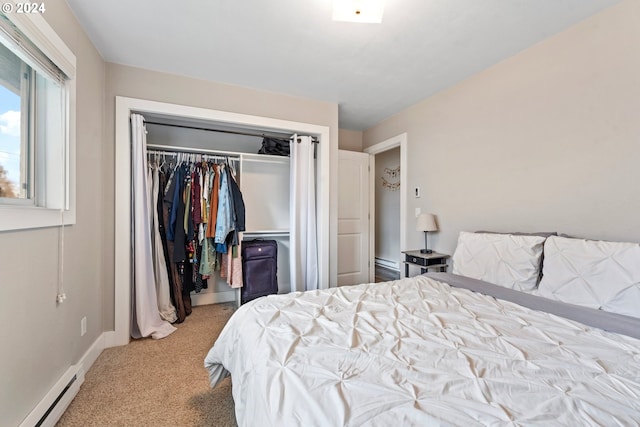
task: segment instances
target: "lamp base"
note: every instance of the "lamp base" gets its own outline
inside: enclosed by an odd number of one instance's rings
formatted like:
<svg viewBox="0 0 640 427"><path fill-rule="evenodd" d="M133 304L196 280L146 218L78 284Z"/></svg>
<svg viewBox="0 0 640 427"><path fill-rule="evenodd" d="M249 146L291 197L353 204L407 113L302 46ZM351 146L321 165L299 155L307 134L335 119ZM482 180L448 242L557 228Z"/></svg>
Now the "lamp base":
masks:
<svg viewBox="0 0 640 427"><path fill-rule="evenodd" d="M428 249L428 239L427 241L428 232L426 231L424 231L424 237L425 241L424 248L426 249L422 249L421 248L420 253L426 254L429 254L433 252L431 249Z"/></svg>

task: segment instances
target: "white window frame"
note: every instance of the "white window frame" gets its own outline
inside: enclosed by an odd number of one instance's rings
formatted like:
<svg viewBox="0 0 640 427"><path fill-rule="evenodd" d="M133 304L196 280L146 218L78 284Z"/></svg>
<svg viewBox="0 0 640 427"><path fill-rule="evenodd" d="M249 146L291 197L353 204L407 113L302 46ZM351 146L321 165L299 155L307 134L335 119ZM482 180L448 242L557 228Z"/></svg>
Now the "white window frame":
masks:
<svg viewBox="0 0 640 427"><path fill-rule="evenodd" d="M76 57L41 15L35 14L13 14L4 15L44 54L69 78L65 83L66 95L66 103L64 149L63 164L56 175L65 179L47 179L47 176L36 178L35 185L44 185L44 191L48 200L56 200L52 203L44 202L37 206L33 204L25 205L8 203L0 204L0 231L17 230L75 224L76 220L76 149L75 145L76 101ZM18 4L16 0L4 0L5 3ZM53 209L52 205L58 206Z"/></svg>

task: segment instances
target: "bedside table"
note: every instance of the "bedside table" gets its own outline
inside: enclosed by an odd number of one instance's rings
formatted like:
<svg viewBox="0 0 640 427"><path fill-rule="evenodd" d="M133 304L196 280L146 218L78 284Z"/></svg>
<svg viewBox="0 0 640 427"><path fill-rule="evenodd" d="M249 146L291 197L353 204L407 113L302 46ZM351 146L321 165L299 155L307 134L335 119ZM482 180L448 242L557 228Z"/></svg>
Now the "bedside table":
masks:
<svg viewBox="0 0 640 427"><path fill-rule="evenodd" d="M449 255L435 252L429 253L421 253L420 250L414 250L410 251L404 251L401 253L405 254L405 259L403 262L405 265L405 277L409 277L409 266L412 265L420 267L422 274L432 268L437 268L442 272L446 272L447 268L446 260L451 256Z"/></svg>

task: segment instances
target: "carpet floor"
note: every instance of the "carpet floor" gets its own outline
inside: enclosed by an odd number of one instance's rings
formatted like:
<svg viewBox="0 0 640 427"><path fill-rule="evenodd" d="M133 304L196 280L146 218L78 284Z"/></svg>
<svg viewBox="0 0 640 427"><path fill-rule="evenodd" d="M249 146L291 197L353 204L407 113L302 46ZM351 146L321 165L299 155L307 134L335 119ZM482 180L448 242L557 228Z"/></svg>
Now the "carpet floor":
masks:
<svg viewBox="0 0 640 427"><path fill-rule="evenodd" d="M159 340L148 339L134 340L128 345L104 350L86 375L80 390L58 423L57 427L94 426L183 426L187 427L214 426L226 427L236 426L230 378L226 379L214 389L210 388L207 372L204 367L205 356L234 310L234 303L226 303L194 307L192 314L181 324L175 326L179 329L166 338Z"/></svg>

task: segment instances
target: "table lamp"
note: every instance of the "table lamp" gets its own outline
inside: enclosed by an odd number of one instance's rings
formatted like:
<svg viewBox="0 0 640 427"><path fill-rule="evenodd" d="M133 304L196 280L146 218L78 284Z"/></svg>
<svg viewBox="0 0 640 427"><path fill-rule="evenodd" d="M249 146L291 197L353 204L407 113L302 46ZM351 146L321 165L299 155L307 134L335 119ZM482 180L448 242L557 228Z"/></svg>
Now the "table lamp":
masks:
<svg viewBox="0 0 640 427"><path fill-rule="evenodd" d="M434 252L430 249L428 249L427 236L429 231L437 231L438 229L436 222L435 215L426 213L421 213L417 218L416 231L424 231L425 245L424 249L420 249L420 253L431 253Z"/></svg>

